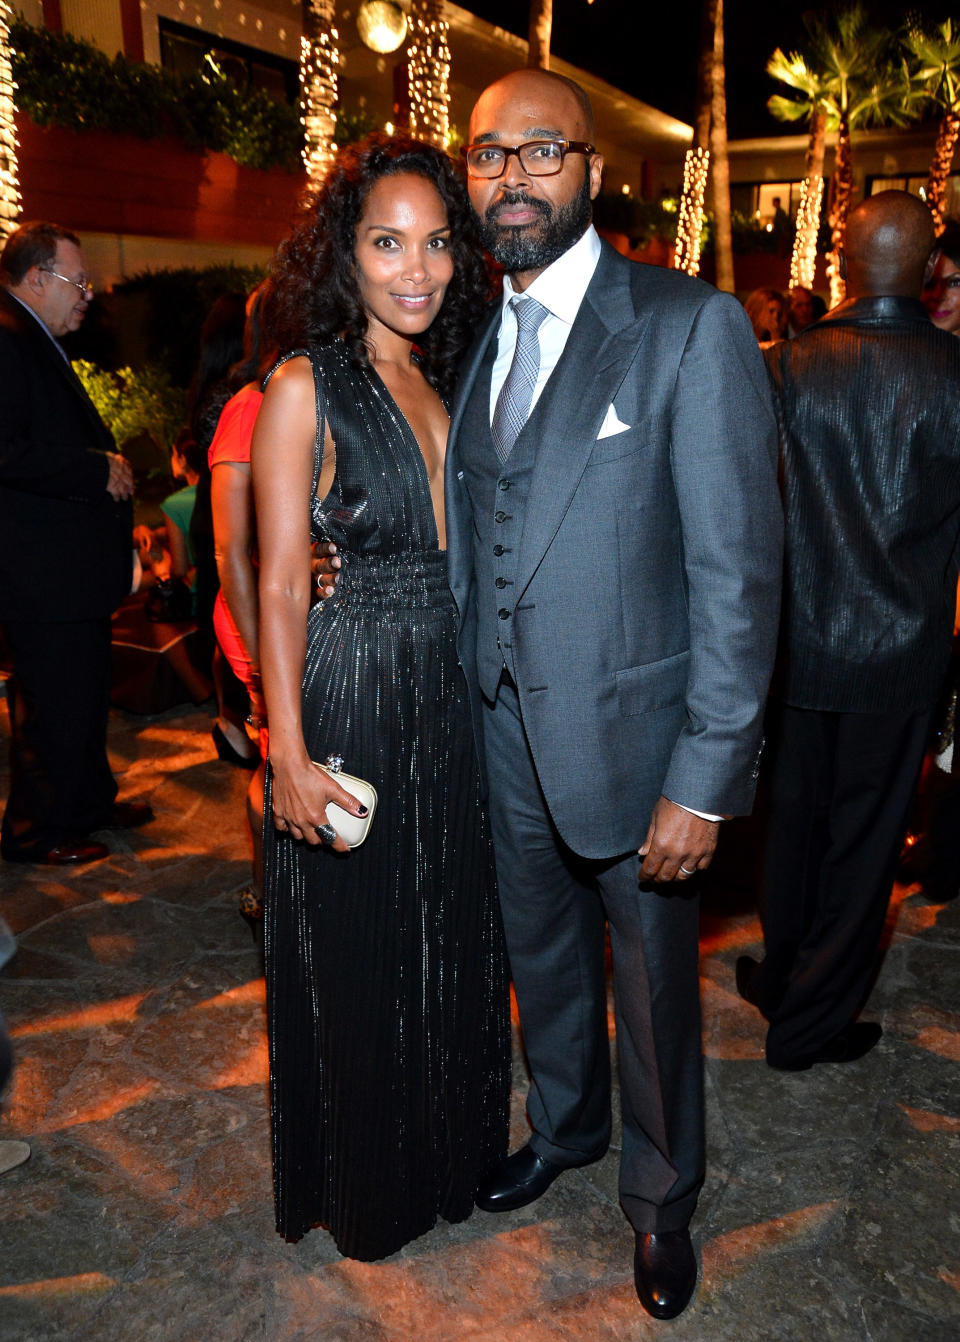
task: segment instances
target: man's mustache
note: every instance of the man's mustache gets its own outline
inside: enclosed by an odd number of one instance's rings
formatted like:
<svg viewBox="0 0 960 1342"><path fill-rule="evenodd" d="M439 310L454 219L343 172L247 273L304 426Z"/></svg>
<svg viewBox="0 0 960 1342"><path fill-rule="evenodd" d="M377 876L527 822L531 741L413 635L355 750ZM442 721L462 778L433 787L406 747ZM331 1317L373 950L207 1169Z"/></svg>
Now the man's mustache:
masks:
<svg viewBox="0 0 960 1342"><path fill-rule="evenodd" d="M551 207L546 201L531 196L524 190L504 189L501 193L499 199L485 211L484 220L489 225L494 225L498 223L499 215L503 209L522 205L539 213L549 220L552 215Z"/></svg>

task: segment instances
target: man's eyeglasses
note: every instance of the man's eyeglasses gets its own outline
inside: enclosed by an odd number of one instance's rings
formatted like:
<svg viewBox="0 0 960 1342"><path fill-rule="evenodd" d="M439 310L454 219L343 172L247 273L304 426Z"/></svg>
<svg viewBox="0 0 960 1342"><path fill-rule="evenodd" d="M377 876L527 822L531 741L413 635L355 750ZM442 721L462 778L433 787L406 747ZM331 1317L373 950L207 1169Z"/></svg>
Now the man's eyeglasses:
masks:
<svg viewBox="0 0 960 1342"><path fill-rule="evenodd" d="M57 272L48 267L41 267L44 272L52 275L71 285L79 290L82 296L86 298L92 296L94 291L93 286L89 281L81 281L73 280L68 277Z"/></svg>
<svg viewBox="0 0 960 1342"><path fill-rule="evenodd" d="M536 140L512 147L491 143L472 144L463 148L462 152L465 158L469 175L480 178L493 179L501 177L505 171L508 159L512 155L516 155L523 171L531 176L544 176L558 174L561 170L566 154L572 152L590 155L596 152L595 146L586 142L558 139L554 140Z"/></svg>

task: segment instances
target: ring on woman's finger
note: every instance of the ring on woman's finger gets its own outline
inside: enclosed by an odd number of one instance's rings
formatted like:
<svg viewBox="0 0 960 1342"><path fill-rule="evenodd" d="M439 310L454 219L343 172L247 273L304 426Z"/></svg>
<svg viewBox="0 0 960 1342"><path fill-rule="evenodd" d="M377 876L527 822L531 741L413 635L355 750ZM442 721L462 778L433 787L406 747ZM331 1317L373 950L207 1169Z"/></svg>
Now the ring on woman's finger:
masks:
<svg viewBox="0 0 960 1342"><path fill-rule="evenodd" d="M694 875L697 869L688 869L680 863L679 871L688 877Z"/></svg>
<svg viewBox="0 0 960 1342"><path fill-rule="evenodd" d="M324 843L333 844L337 837L335 829L329 824L314 825L316 833Z"/></svg>

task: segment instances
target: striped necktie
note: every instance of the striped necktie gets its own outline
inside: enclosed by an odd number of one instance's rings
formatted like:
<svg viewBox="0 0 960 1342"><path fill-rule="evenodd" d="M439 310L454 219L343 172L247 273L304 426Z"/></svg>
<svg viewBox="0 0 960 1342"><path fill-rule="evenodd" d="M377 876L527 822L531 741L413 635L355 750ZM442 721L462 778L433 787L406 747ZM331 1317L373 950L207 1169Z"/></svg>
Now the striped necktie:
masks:
<svg viewBox="0 0 960 1342"><path fill-rule="evenodd" d="M500 461L505 463L528 418L539 372L540 354L538 331L541 324L548 315L548 310L534 299L518 296L509 300L517 321L517 340L512 362L496 403L491 427L495 448Z"/></svg>

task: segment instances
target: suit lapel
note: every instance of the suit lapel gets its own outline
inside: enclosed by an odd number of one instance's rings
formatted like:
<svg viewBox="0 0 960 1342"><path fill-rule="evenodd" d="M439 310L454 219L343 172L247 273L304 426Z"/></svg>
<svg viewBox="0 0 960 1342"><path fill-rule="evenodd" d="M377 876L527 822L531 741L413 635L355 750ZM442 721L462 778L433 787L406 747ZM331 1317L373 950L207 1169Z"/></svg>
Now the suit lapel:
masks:
<svg viewBox="0 0 960 1342"><path fill-rule="evenodd" d="M8 304L22 324L24 332L29 336L38 358L50 371L63 380L73 395L82 403L84 410L99 435L106 440L105 444L106 450L115 450L115 444L100 415L65 354L59 353L59 346L55 347L54 341L30 309L9 299Z"/></svg>
<svg viewBox="0 0 960 1342"><path fill-rule="evenodd" d="M500 305L496 302L462 364L451 419L445 465L445 498L449 581L459 608L463 611L472 561L472 523L470 519L466 491L458 477L459 467L458 437L464 410L484 361L489 342L499 329Z"/></svg>
<svg viewBox="0 0 960 1342"><path fill-rule="evenodd" d="M598 267L585 296L563 352L529 422L528 430L537 437L537 455L527 504L517 572L518 595L524 590L557 532L593 450L602 420L649 329L649 313L636 314L625 261L605 245Z"/></svg>
<svg viewBox="0 0 960 1342"><path fill-rule="evenodd" d="M501 308L498 300L482 324L479 333L465 356L459 373L448 438L448 453L456 450L456 442L464 410L483 362L488 343L499 328Z"/></svg>
<svg viewBox="0 0 960 1342"><path fill-rule="evenodd" d="M110 436L103 420L79 377L68 360L57 355L56 350L51 350L52 361L60 376L64 378L74 395L81 401L88 416L94 424L99 434ZM108 450L115 450L112 435Z"/></svg>

